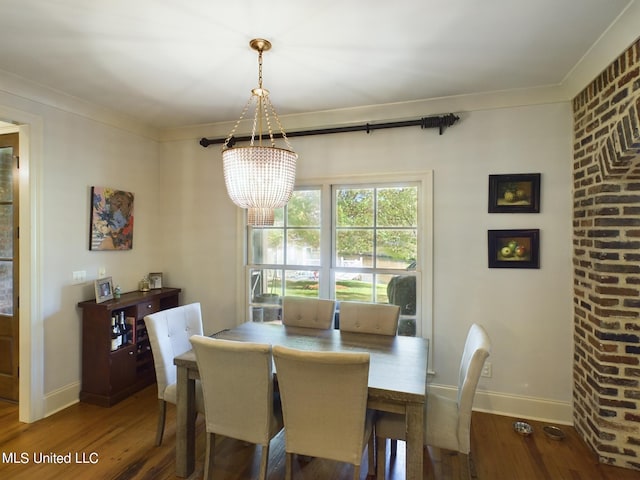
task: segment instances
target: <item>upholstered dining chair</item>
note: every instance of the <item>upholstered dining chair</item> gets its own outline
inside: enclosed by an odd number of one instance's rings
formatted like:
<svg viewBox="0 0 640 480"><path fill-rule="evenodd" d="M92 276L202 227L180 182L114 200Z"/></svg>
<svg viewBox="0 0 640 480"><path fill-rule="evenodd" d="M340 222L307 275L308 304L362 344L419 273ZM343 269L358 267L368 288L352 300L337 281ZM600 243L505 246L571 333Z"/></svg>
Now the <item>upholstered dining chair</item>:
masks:
<svg viewBox="0 0 640 480"><path fill-rule="evenodd" d="M468 479L475 475L470 454L470 435L472 407L477 386L485 360L490 355L491 345L490 339L484 328L477 324L473 324L468 332L460 365L457 396L453 399L433 394L427 394L425 417L425 445L458 452L463 473ZM387 413L383 413L378 416L376 424L377 456L377 480L384 480L386 469L386 438L401 440L405 440L405 420L403 415Z"/></svg>
<svg viewBox="0 0 640 480"><path fill-rule="evenodd" d="M192 336L191 341L194 348L203 390L205 405L206 442L205 479L212 478L216 435L222 435L262 446L259 479L266 480L270 441L283 427L282 412L280 402L274 400L274 393L271 345L258 343L233 341L201 336Z"/></svg>
<svg viewBox="0 0 640 480"><path fill-rule="evenodd" d="M394 336L397 334L400 311L400 306L396 305L349 301L340 301L340 318L339 327L341 331L365 333ZM392 439L391 442L391 449L392 455L395 455L397 448L397 441ZM373 456L372 451L369 456Z"/></svg>
<svg viewBox="0 0 640 480"><path fill-rule="evenodd" d="M173 362L174 357L192 349L189 339L192 335L202 335L203 328L200 303L192 303L190 304L176 307L145 316L144 320L150 342L155 368L159 402L159 409L156 439L156 446L161 445L164 432L167 402L176 405L177 393L177 371ZM196 381L196 411L204 414L204 406L200 382Z"/></svg>
<svg viewBox="0 0 640 480"><path fill-rule="evenodd" d="M348 301L340 301L340 322L339 327L341 331L345 331L386 335L396 335L397 331L400 312L400 307L396 305L360 302Z"/></svg>
<svg viewBox="0 0 640 480"><path fill-rule="evenodd" d="M367 409L369 360L369 352L324 352L299 350L281 346L274 346L273 351L282 403L285 430L285 479L292 480L293 454L328 459L353 464L353 479L359 479L361 461L365 445L369 444L370 452L374 454L372 433L374 412ZM373 459L369 457L369 472L373 473Z"/></svg>
<svg viewBox="0 0 640 480"><path fill-rule="evenodd" d="M283 310L282 317L282 323L287 326L292 326L322 329L330 329L333 325L336 304L335 300L315 298L290 296L284 296L282 306Z"/></svg>

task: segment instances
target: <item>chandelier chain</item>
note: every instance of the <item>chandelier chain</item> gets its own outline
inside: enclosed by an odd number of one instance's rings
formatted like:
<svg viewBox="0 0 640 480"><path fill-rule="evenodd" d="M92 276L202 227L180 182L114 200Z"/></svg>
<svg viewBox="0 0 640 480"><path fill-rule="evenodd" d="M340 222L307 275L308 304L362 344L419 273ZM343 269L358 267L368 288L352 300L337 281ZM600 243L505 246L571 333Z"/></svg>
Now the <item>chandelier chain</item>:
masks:
<svg viewBox="0 0 640 480"><path fill-rule="evenodd" d="M273 135L273 130L270 117L274 118L283 139L288 149L292 151L292 147L283 128L274 106L268 96L268 91L263 88L263 48L258 48L258 88L253 90L249 99L245 105L239 118L223 144L222 151L230 147L228 145L235 133L240 123L244 119L250 104L256 98L256 103L252 127L250 145L253 146L255 142L256 132L258 132L258 142L261 146L263 133L262 130L262 121L264 117L269 135L271 146L275 148L275 139Z"/></svg>
<svg viewBox="0 0 640 480"><path fill-rule="evenodd" d="M293 150L288 138L281 124L279 117L276 112L275 107L271 102L269 102L272 112L277 124L283 139L286 145L289 150Z"/></svg>
<svg viewBox="0 0 640 480"><path fill-rule="evenodd" d="M225 140L225 141L222 148L223 150L227 148L228 148L228 144L231 139L234 135L240 123L243 119L248 109L252 99L252 97L250 97L246 103L242 111L240 116L230 133Z"/></svg>
<svg viewBox="0 0 640 480"><path fill-rule="evenodd" d="M274 108L268 97L262 97L264 113L266 121L269 134L270 140L272 147L275 147L275 141L273 135L268 107Z"/></svg>
<svg viewBox="0 0 640 480"><path fill-rule="evenodd" d="M262 72L263 68L263 54L262 49L259 50L258 61L259 66L258 85L261 90L263 87L263 76Z"/></svg>
<svg viewBox="0 0 640 480"><path fill-rule="evenodd" d="M255 108L251 135L250 146L254 146L255 135L256 133L258 120L261 116L260 112L261 112L260 100L259 97L256 101L256 108ZM259 135L259 143L261 143L261 132ZM253 97L249 100L251 100L255 97Z"/></svg>

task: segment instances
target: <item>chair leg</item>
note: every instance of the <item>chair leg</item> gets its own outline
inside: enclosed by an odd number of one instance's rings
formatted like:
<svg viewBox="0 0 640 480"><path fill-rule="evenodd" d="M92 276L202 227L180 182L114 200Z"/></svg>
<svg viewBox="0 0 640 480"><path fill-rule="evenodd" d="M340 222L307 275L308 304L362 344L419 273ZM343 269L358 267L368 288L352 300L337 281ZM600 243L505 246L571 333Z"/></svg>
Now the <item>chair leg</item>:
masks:
<svg viewBox="0 0 640 480"><path fill-rule="evenodd" d="M385 480L386 470L386 438L380 437L376 438L377 447L377 451L376 460L377 464L376 473L376 480Z"/></svg>
<svg viewBox="0 0 640 480"><path fill-rule="evenodd" d="M368 467L367 476L374 476L376 467L376 449L375 445L376 437L372 431L368 444Z"/></svg>
<svg viewBox="0 0 640 480"><path fill-rule="evenodd" d="M268 465L269 449L269 443L262 446L261 457L260 471L259 478L261 480L266 480L267 476Z"/></svg>
<svg viewBox="0 0 640 480"><path fill-rule="evenodd" d="M292 478L293 457L292 453L287 452L286 454L285 471L285 480L291 480Z"/></svg>
<svg viewBox="0 0 640 480"><path fill-rule="evenodd" d="M395 457L397 453L397 440L395 439L391 439L390 444L391 442L391 446L390 453L392 457Z"/></svg>
<svg viewBox="0 0 640 480"><path fill-rule="evenodd" d="M360 465L354 465L353 474L353 480L359 480L360 478Z"/></svg>
<svg viewBox="0 0 640 480"><path fill-rule="evenodd" d="M158 418L156 438L155 445L160 446L162 442L164 430L166 414L166 402L160 398L158 401Z"/></svg>
<svg viewBox="0 0 640 480"><path fill-rule="evenodd" d="M206 435L205 456L204 471L204 480L208 480L213 478L214 461L215 447L215 434L207 432Z"/></svg>
<svg viewBox="0 0 640 480"><path fill-rule="evenodd" d="M461 465L461 469L463 473L468 480L477 478L477 473L473 459L471 453L465 455L461 453L459 454Z"/></svg>

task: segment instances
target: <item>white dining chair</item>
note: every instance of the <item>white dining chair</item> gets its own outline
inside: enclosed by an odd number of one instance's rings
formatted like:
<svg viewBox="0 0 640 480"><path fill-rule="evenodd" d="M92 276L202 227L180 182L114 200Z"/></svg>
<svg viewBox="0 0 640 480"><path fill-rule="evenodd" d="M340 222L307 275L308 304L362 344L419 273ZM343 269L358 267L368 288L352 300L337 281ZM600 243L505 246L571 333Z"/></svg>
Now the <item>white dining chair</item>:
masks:
<svg viewBox="0 0 640 480"><path fill-rule="evenodd" d="M485 329L477 324L473 324L468 332L460 365L458 387L456 399L433 394L427 396L425 416L425 445L458 452L463 474L468 478L475 476L470 455L470 432L473 400L485 360L490 355L491 341ZM376 423L377 457L377 480L384 480L386 471L386 439L405 440L405 417L400 414L383 413L378 416Z"/></svg>
<svg viewBox="0 0 640 480"><path fill-rule="evenodd" d="M283 427L282 412L280 402L274 400L274 392L271 345L259 343L231 341L201 336L192 336L191 341L194 348L203 390L205 406L206 439L205 480L213 477L215 442L217 434L262 446L259 479L266 480L270 441Z"/></svg>
<svg viewBox="0 0 640 480"><path fill-rule="evenodd" d="M175 405L177 398L177 371L173 362L174 357L192 349L189 339L192 335L202 335L203 328L200 303L192 303L190 304L176 307L145 316L144 321L148 334L152 352L158 390L159 408L156 438L156 446L161 445L165 426L166 410L167 402ZM196 412L204 413L203 397L200 382L196 380Z"/></svg>
<svg viewBox="0 0 640 480"><path fill-rule="evenodd" d="M396 305L361 302L349 301L341 301L340 306L339 327L341 331L378 334L385 335L397 335L400 307Z"/></svg>
<svg viewBox="0 0 640 480"><path fill-rule="evenodd" d="M344 332L368 333L373 334L393 336L397 334L399 318L401 309L400 306L394 305L352 301L341 301L339 312L339 329ZM391 451L394 456L397 448L397 440L391 440ZM371 451L370 456L375 455Z"/></svg>
<svg viewBox="0 0 640 480"><path fill-rule="evenodd" d="M333 327L336 303L335 300L306 297L288 296L284 296L282 306L282 323L287 326L291 326L324 329L329 329Z"/></svg>
<svg viewBox="0 0 640 480"><path fill-rule="evenodd" d="M274 345L273 351L282 403L285 429L285 479L292 480L293 454L328 459L353 464L353 479L359 479L364 447L374 441L372 435L374 412L367 409L369 360L369 353L355 352L329 352L305 351ZM373 473L373 458L369 458L369 472Z"/></svg>

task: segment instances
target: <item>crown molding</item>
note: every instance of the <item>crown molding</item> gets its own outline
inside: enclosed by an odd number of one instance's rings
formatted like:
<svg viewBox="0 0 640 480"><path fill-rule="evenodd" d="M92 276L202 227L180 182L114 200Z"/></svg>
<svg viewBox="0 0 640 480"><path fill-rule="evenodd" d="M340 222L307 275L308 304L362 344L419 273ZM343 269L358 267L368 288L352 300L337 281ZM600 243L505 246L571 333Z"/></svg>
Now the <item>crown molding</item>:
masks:
<svg viewBox="0 0 640 480"><path fill-rule="evenodd" d="M635 42L640 40L638 26L640 22L640 0L632 0L625 9L602 35L563 80L562 85L565 97L572 99L576 96L597 77L617 58Z"/></svg>
<svg viewBox="0 0 640 480"><path fill-rule="evenodd" d="M159 133L158 129L151 127L119 113L44 86L0 69L0 91L20 98L29 102L71 113L120 129L128 131L153 140L159 140Z"/></svg>

